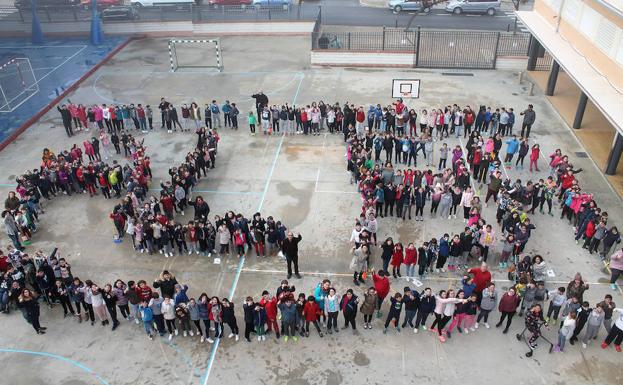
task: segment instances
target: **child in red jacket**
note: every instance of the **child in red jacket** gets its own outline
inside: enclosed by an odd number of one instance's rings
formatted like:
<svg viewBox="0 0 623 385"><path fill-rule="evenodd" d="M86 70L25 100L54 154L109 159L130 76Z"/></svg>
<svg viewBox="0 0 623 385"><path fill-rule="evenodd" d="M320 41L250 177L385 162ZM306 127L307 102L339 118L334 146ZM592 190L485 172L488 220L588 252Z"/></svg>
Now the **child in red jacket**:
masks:
<svg viewBox="0 0 623 385"><path fill-rule="evenodd" d="M268 291L264 290L262 293L262 298L259 303L266 310L267 322L267 328L266 332L267 334L271 332L273 327L274 328L276 335L277 340L280 338L279 327L277 321L277 298L269 295Z"/></svg>
<svg viewBox="0 0 623 385"><path fill-rule="evenodd" d="M401 276L400 271L400 267L403 262L404 259L403 248L401 243L397 243L394 247L394 249L391 260L390 264L392 265L392 273L394 278L402 277Z"/></svg>
<svg viewBox="0 0 623 385"><path fill-rule="evenodd" d="M385 270L379 270L377 274L373 274L374 287L377 293L378 300L377 305L377 318L381 318L382 314L380 310L382 303L384 299L388 294L390 289L390 284L389 280L386 276Z"/></svg>
<svg viewBox="0 0 623 385"><path fill-rule="evenodd" d="M319 317L321 313L320 309L316 301L314 296L310 295L307 299L307 301L304 306L303 313L305 320L305 336L309 338L309 327L311 322L315 326L320 336L323 337L318 321Z"/></svg>
<svg viewBox="0 0 623 385"><path fill-rule="evenodd" d="M236 229L234 235L234 243L237 250L238 258L240 258L245 254L246 234L242 233L240 229ZM269 325L269 329L270 331L270 327Z"/></svg>

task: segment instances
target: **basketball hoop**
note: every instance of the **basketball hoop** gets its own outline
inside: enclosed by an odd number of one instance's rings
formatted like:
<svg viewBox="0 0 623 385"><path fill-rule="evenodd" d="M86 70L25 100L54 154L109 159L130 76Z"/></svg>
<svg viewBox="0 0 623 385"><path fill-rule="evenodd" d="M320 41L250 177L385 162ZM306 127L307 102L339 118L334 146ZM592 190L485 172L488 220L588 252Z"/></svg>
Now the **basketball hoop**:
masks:
<svg viewBox="0 0 623 385"><path fill-rule="evenodd" d="M411 92L401 92L402 99L403 98L410 98L411 96Z"/></svg>

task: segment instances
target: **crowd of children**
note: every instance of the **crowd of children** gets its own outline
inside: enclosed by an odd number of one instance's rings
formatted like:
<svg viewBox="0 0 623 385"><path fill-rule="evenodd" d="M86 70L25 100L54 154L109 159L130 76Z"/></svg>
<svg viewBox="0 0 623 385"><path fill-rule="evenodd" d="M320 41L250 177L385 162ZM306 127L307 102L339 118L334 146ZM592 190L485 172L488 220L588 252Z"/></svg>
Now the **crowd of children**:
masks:
<svg viewBox="0 0 623 385"><path fill-rule="evenodd" d="M84 151L76 144L55 154L52 150L45 148L42 153L42 160L40 166L17 177L15 190L9 192L4 204L2 215L5 231L15 248L21 250L31 242L32 234L36 232L40 214L44 214L42 199L50 201L58 195L88 194L92 197L100 195L108 199L120 198L123 192L140 197L146 194L151 177L150 158L146 156L143 141L126 133L122 133L122 142L128 162L122 165L115 159L108 163L110 140L105 132L101 130L99 138L93 137L84 141ZM113 141L117 154L120 154L119 141ZM102 148L106 162L102 159L101 150Z"/></svg>
<svg viewBox="0 0 623 385"><path fill-rule="evenodd" d="M265 341L267 334L273 333L277 339L296 342L299 337L310 337L310 323L321 337L350 328L357 335L358 311L362 314L364 330L373 329L383 315L382 310L387 302L387 316L378 323L386 334L391 325L398 332L408 326L416 333L430 329L443 343L456 332L466 335L477 331L481 325L489 329L489 316L497 309L501 315L495 327L500 327L506 321L504 333L508 332L513 317L519 309L519 317L526 308L526 324L533 333L530 342L535 349L540 328L530 329L530 322L560 323L557 351L563 351L567 340L571 345L580 340L584 349L596 338L603 324L607 334L601 345L605 350L612 342L620 353L623 336L623 309L617 308L610 294L592 307L583 296L588 287L578 274L568 286L539 294L540 284L536 287L516 285L500 294L484 263L481 267L470 269L463 279L461 289L433 290L428 286L420 292L408 286L401 291L391 294L390 281L385 271L372 272L373 286L360 290L350 288L340 291L326 278L308 292L298 291L284 279L274 293L264 290L259 297L248 296L243 300L240 313L244 321L244 339L250 343L252 334L260 341ZM113 331L119 327L121 318L141 326L151 340L157 335L170 340L178 336L199 338L199 342L212 342L225 336L225 325L229 329L228 338L239 340L240 332L233 300L197 292L194 297L189 286L181 283L166 269L151 285L145 280L118 280L100 286L90 280L82 280L73 274L71 265L55 249L49 257L37 250L34 257L15 249L0 257L0 303L3 313L18 308L39 335L47 331L39 322L39 298L51 308L60 305L65 317L72 316L80 323L111 325ZM541 310L549 299L547 314ZM340 312L343 320L342 326L337 324Z"/></svg>
<svg viewBox="0 0 623 385"><path fill-rule="evenodd" d="M429 328L444 342L456 330L463 334L475 333L480 324L489 329L488 316L498 308L500 315L496 328L506 323L503 333L507 333L514 316L527 310L526 323L561 321L557 350L564 350L566 341L575 343L584 329L583 348L596 338L602 323L608 332L602 348L613 342L618 352L623 338L623 309L616 308L610 294L592 307L582 296L588 288L579 274L567 286L551 291L546 289L546 263L541 255L520 258L534 228L528 216L547 202L550 215L554 196L561 201L562 215L574 221L578 241L582 236L590 252L599 250L604 260L620 238L616 227L607 228L607 214L598 208L591 195L581 193L574 174L578 172L558 150L550 156L550 177L535 183L502 179L502 166L510 167L515 153L519 154L515 167L523 168L523 160L530 152L530 171L538 171L539 145L529 146L527 138L535 116L531 106L523 112L522 139L512 134L515 117L512 110L481 108L478 112L453 106L418 114L400 100L388 107L371 106L367 112L361 106L315 103L305 108L268 106L268 100L256 94L258 118L264 132L319 134L326 124L330 132L342 132L347 143L348 170L363 200L360 217L351 233L353 285L360 286L370 274L375 285L357 293L354 289L338 290L324 279L309 293L299 292L285 280L273 295L265 290L257 300L249 295L242 304L247 342L253 332L261 342L269 332L297 342L298 336L309 337L309 325L313 324L320 337L351 327L356 332L357 311L363 314L363 329L373 329L373 317L381 318L383 303L389 303L383 330L386 334L391 324L398 332L408 325L416 332ZM232 244L240 258L252 246L259 257L272 253L285 238L286 226L256 212L251 220L231 211L210 223L208 203L199 196L191 200L192 188L207 168L214 167L218 136L211 127L221 126L220 113L226 114L226 124L236 128L238 111L234 103L219 107L214 100L204 111L207 129L202 128L198 106L193 102L181 128L186 129L194 121L199 143L180 167L170 169L171 181L161 183L160 197L150 196L138 178L152 175L141 154L142 144L127 134L135 167L119 168L118 189L108 186L120 197L122 186L128 194L110 215L121 239L130 234L135 250L172 256L177 245L178 252L217 253L228 254ZM95 323L95 314L104 326L112 320L113 331L118 326L117 307L123 318L142 324L149 339L158 334L173 339L180 332L210 342L223 337L225 323L230 329L229 338L240 338L233 302L203 293L196 299L167 270L151 287L144 281L116 281L101 288L89 280L82 281L72 275L70 266L63 258L39 256L32 260L15 241L5 259L1 287L4 311L16 305L39 334L45 332L31 301L39 294L49 305L61 304L65 313ZM390 238L377 242L378 218L395 217L412 220L413 205L415 220L424 221L424 209L430 200L430 217L456 218L459 205L466 228L459 234L447 234L423 243L403 245ZM436 291L429 287L420 292L408 286L400 293L390 294L389 265L394 278L402 277L401 266L405 264L407 281L420 281L433 272L466 271L469 257L483 262L479 268L468 269L460 288ZM498 292L486 265L495 244L503 244L498 263L515 282L503 293ZM103 123L112 135L134 120L128 109L126 123L123 105L109 128L104 114L95 122L104 136ZM92 191L101 184L89 184L75 176L70 183L54 183L64 193ZM58 163L58 157L48 152L36 177L22 178L47 198L37 181L50 171L45 159ZM177 120L174 107L162 98L160 106L163 127L174 128ZM482 217L482 208L492 197L497 204L496 222L502 229L497 231ZM468 138L465 154L461 145L451 149L445 144L435 151L435 143L450 135ZM183 213L187 206L194 206L194 219L184 226L174 221L174 213ZM369 262L373 248L380 247L383 269L372 273ZM617 251L613 256L613 283L623 270L623 251ZM81 168L80 156L74 159L75 146L59 160ZM420 150L430 168L424 172L415 168ZM488 186L484 203L475 193L475 183ZM509 134L504 164L500 161L503 138ZM22 195L17 206L38 208ZM79 114L77 123L70 111L70 125L85 123ZM90 154L85 143L85 152L101 162L100 151ZM254 134L256 119L250 112L249 123ZM338 328L338 316L341 311L345 326ZM406 170L394 169L394 164L406 164ZM540 310L549 299L547 314ZM532 330L531 345L539 334ZM16 203L14 193L6 202ZM102 172L94 167L87 172ZM438 153L438 164L432 161ZM427 328L429 316L434 318Z"/></svg>

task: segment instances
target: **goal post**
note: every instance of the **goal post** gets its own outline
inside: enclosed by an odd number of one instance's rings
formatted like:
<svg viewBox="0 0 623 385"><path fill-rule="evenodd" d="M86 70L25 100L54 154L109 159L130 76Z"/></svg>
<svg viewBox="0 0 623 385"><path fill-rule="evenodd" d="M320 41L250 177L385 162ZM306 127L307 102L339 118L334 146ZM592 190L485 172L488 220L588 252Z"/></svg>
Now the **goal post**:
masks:
<svg viewBox="0 0 623 385"><path fill-rule="evenodd" d="M171 71L175 72L183 68L216 68L220 73L223 68L223 63L220 42L220 37L208 39L170 39L168 43Z"/></svg>
<svg viewBox="0 0 623 385"><path fill-rule="evenodd" d="M19 57L11 59L0 66L0 113L7 113L13 111L37 93L39 90L38 82L36 78L31 64L28 58Z"/></svg>

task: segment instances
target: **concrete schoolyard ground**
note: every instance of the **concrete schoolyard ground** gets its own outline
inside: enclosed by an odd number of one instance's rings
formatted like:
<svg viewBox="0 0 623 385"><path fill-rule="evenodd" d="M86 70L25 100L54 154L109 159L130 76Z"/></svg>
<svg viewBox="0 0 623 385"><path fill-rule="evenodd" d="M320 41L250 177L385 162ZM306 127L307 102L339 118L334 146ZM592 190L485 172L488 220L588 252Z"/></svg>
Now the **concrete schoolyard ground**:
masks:
<svg viewBox="0 0 623 385"><path fill-rule="evenodd" d="M134 41L78 88L70 99L83 104L129 102L157 105L162 96L176 105L197 101L200 106L212 100L237 102L241 111L239 131L222 129L216 166L194 191L208 200L212 215L231 210L250 216L257 211L284 221L287 226L302 234L300 262L303 278L292 282L299 292L310 293L318 282L329 277L340 294L352 286L348 240L361 203L354 186L349 184L341 135L324 134L316 137L250 136L244 116L254 107L250 95L262 89L273 103L306 104L319 100L362 105L390 103L392 78L421 78L421 99L405 101L418 110L450 104L514 107L517 112L532 102L538 115L532 139L542 146L541 172L530 175L527 170L507 170L508 178L535 179L547 177L546 156L558 147L585 171L578 175L581 185L594 193L599 205L606 208L614 225L621 216L621 203L590 159L575 156L583 150L542 95L528 96L526 85L517 84L517 73L497 71L468 71L470 76L450 76L434 70L333 69L309 67L309 39L304 37L222 38L224 71L189 69L170 73L166 38ZM621 354L598 348L606 330L586 349L569 345L564 354L549 354L543 341L532 358L525 358L526 346L513 336L523 328L523 320L516 317L509 334L503 335L499 329L480 329L468 335L456 334L443 345L429 332L414 333L409 329L382 335L382 320L376 320L372 331L360 329L358 336L347 330L320 339L313 330L310 338L286 343L269 335L264 343L224 339L218 345L200 344L197 337L148 340L141 327L125 322L116 331L63 318L60 309L42 308L41 323L49 328L45 336L37 336L18 312L1 318L0 357L6 382L21 384L308 384L458 383L535 384L613 384L622 382ZM134 252L129 241L117 245L112 242L114 228L107 217L115 202L83 196L59 197L48 203L30 250L58 248L71 264L74 275L103 285L118 278L153 281L166 268L190 287L189 296L198 297L200 293L233 299L240 328L243 333L242 301L248 294L258 299L263 289L274 292L285 275L285 263L277 257L257 259L252 252L242 262L231 256L214 265L212 258L183 255L166 259L160 254L151 256ZM571 227L559 220L557 207L554 217L538 214L530 216L536 226L526 251L543 255L555 275L548 283L549 289L566 285L578 270L591 285L585 298L593 304L610 292L620 306L623 302L621 292L609 290L605 266L574 243ZM58 112L51 111L0 154L0 197L10 192L15 175L38 166L44 146L58 152L91 136L84 133L67 140ZM196 143L195 134L167 134L155 113L155 131L143 136L152 160L154 194L170 166L177 166ZM404 243L420 243L431 238L463 231L462 220L430 219L427 210L424 222L380 219L379 240L390 236ZM426 280L420 288L404 280L392 280L392 289L401 292L407 284L419 290L429 285L436 291L460 285L460 276L445 272ZM509 286L505 272L497 268L500 247L489 253L494 277L500 292ZM185 51L187 61L212 60L209 50ZM495 207L484 209L484 219L494 221ZM380 267L380 250L373 251L372 266ZM452 137L446 141L451 147L465 143ZM191 210L175 219L184 222L191 218ZM556 326L545 335L555 340ZM496 310L489 323L495 323L500 315ZM426 168L420 157L419 168Z"/></svg>

